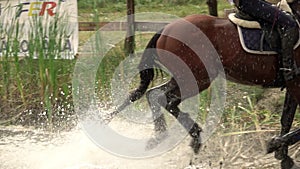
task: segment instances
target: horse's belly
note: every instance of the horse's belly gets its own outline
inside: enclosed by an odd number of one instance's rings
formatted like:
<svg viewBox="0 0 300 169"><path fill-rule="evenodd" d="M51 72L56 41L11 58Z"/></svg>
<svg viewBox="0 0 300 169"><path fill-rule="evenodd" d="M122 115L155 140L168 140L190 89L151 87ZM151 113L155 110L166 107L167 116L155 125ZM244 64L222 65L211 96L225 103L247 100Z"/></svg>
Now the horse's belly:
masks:
<svg viewBox="0 0 300 169"><path fill-rule="evenodd" d="M264 86L269 84L273 81L274 81L276 77L276 73L275 68L272 64L267 65L254 63L251 66L251 62L247 64L236 64L240 66L237 66L225 67L225 70L227 77L228 80L239 83L249 85L262 85Z"/></svg>

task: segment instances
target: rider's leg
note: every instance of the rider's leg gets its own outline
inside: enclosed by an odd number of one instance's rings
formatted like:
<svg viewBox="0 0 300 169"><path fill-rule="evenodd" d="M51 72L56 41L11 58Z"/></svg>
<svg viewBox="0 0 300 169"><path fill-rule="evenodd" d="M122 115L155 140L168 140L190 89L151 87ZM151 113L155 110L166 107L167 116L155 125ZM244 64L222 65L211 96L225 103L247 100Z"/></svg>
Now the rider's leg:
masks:
<svg viewBox="0 0 300 169"><path fill-rule="evenodd" d="M280 52L283 68L282 67L284 79L288 81L292 80L296 74L298 74L294 60L293 51L293 47L295 43L298 39L299 32L297 23L293 16L286 12L282 11L275 6L272 6L271 4L261 0L254 1L244 0L240 0L238 8L242 11L248 14L254 18L256 18L261 22L267 22L271 24L279 27L279 29L281 40L281 52Z"/></svg>
<svg viewBox="0 0 300 169"><path fill-rule="evenodd" d="M281 35L281 53L280 51L282 62L283 68L282 68L285 81L289 81L293 79L298 74L297 71L297 67L294 60L294 53L293 49L294 45L298 39L299 33L298 27L282 27L281 30L280 37Z"/></svg>

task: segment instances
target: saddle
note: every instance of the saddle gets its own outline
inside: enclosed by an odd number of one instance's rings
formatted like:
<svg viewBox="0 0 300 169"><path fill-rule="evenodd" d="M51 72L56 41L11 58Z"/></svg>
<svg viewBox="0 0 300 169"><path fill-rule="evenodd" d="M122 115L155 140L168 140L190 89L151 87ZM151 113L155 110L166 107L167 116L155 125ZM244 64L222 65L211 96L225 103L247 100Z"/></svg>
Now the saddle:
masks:
<svg viewBox="0 0 300 169"><path fill-rule="evenodd" d="M278 54L280 49L280 38L279 31L277 31L277 27L273 25L265 23L260 23L252 18L247 16L241 15L241 13L232 13L228 15L229 20L237 26L240 41L242 46L245 51L249 53L265 55L265 56L274 54ZM285 86L285 80L284 82L282 71L278 71L277 76L274 81L268 84L263 87L280 87L283 89ZM286 4L279 4L284 6L280 9L291 12L290 7ZM298 40L294 46L294 49L298 48L300 44L300 35Z"/></svg>
<svg viewBox="0 0 300 169"><path fill-rule="evenodd" d="M258 21L252 20L250 19L252 18L247 18L247 20L242 18L236 13L232 13L228 15L229 20L237 26L239 36L241 44L244 50L249 53L266 55L277 54L280 47L280 43L279 34L275 28L274 29L272 25L262 24L261 25ZM295 50L300 44L300 37L299 39L295 45L294 48Z"/></svg>

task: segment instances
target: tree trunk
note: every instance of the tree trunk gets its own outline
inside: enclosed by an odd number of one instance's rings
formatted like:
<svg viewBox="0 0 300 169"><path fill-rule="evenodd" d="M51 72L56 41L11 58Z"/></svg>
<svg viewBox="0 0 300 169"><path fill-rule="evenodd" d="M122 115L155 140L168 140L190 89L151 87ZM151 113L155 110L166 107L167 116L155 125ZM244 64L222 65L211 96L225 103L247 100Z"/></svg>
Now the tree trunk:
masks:
<svg viewBox="0 0 300 169"><path fill-rule="evenodd" d="M209 9L209 14L214 16L218 16L217 4L217 0L207 0L207 4Z"/></svg>

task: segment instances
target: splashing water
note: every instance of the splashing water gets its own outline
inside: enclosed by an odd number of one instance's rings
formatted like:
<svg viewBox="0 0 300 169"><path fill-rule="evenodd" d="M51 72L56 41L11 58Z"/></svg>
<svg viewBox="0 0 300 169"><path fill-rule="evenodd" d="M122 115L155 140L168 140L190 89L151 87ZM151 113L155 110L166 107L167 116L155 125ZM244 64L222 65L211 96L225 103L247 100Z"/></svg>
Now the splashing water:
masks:
<svg viewBox="0 0 300 169"><path fill-rule="evenodd" d="M184 141L174 149L162 155L150 158L140 159L129 159L115 156L101 149L92 143L82 131L77 127L71 131L59 133L48 133L44 131L16 126L0 126L0 169L7 169L118 169L125 169L129 168L134 169L145 168L149 169L164 168L183 168L188 166L192 152L188 146L189 140ZM123 126L122 122L114 121L112 125L116 126L118 125ZM137 127L138 132L144 132L151 133L151 130L143 130Z"/></svg>

